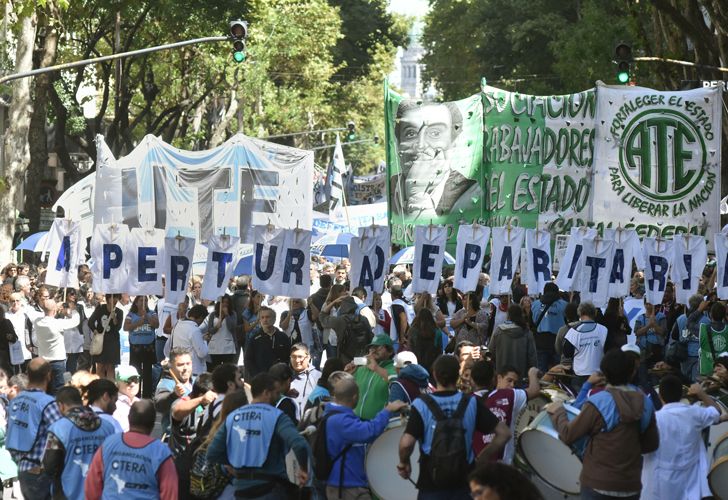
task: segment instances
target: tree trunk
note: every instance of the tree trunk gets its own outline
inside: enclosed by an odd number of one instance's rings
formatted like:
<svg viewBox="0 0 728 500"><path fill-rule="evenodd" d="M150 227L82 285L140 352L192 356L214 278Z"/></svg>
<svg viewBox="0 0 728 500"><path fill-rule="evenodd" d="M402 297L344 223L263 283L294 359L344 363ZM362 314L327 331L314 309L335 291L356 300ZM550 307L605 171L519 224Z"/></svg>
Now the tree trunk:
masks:
<svg viewBox="0 0 728 500"><path fill-rule="evenodd" d="M6 184L0 192L0 261L5 262L15 257L12 251L15 219L15 209L20 206L22 189L29 160L28 133L32 111L32 105L30 87L31 79L21 79L13 82L12 98L9 108L9 122L10 126L5 135L5 151L3 179ZM36 31L36 15L34 11L17 21L19 25L14 73L32 70L32 60Z"/></svg>
<svg viewBox="0 0 728 500"><path fill-rule="evenodd" d="M236 116L238 105L238 100L236 97L236 89L232 89L231 92L229 105L224 115L213 131L208 147L213 148L223 143L226 138L227 129L230 125L232 120Z"/></svg>
<svg viewBox="0 0 728 500"><path fill-rule="evenodd" d="M39 228L41 211L40 202L41 181L48 162L48 139L46 131L47 115L51 82L56 77L52 74L43 74L35 77L34 100L34 107L31 119L28 137L30 156L30 164L28 170L28 178L34 181L26 183L25 198L25 214L30 220L30 230L35 233ZM57 14L53 1L49 0L46 5L46 11L40 18L40 25L45 28L45 38L43 48L40 57L40 67L46 67L54 64L57 52L58 32L53 20ZM62 190L64 186L56 186L57 189Z"/></svg>

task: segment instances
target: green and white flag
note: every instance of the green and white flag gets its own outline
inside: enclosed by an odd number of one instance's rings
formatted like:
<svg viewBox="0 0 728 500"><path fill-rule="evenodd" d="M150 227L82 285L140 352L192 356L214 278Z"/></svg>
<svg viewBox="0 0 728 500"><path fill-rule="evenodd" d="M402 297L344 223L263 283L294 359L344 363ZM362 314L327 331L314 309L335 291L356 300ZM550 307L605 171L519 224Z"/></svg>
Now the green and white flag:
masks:
<svg viewBox="0 0 728 500"><path fill-rule="evenodd" d="M482 218L483 206L481 178L483 129L482 99L477 95L455 102L437 103L403 99L385 85L385 114L386 124L389 212L392 243L410 246L414 241L414 227L431 223L450 226L447 239L454 245L456 231L450 230L464 220L469 223Z"/></svg>
<svg viewBox="0 0 728 500"><path fill-rule="evenodd" d="M689 226L710 239L720 228L720 180L721 90L717 87L675 92L664 92L638 87L611 86L598 83L598 128L595 149L596 166L594 180L596 186L593 207L593 220L596 225L634 227L640 237L655 236L669 237L678 232L686 232Z"/></svg>
<svg viewBox="0 0 728 500"><path fill-rule="evenodd" d="M554 96L534 96L514 93L491 87L484 87L482 95L484 112L484 151L483 160L486 224L492 226L514 225L529 228L545 229L554 234L568 233L571 227L586 225L590 215L592 187L591 174L596 108L596 97L593 89L574 94Z"/></svg>

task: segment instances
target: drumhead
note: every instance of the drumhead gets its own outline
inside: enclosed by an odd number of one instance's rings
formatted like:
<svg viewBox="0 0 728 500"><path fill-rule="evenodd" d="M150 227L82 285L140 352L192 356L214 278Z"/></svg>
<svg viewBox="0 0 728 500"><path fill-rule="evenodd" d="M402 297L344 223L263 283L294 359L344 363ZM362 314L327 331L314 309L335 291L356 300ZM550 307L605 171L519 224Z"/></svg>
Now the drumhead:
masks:
<svg viewBox="0 0 728 500"><path fill-rule="evenodd" d="M518 442L519 451L531 470L542 480L554 488L564 493L572 495L580 495L580 482L579 478L582 468L582 461L571 448L559 440L558 436L547 413L542 411L527 429L520 436Z"/></svg>
<svg viewBox="0 0 728 500"><path fill-rule="evenodd" d="M712 441L710 446L713 446L712 453L709 457L714 461L716 461L722 457L728 456L728 433L725 433L715 442L714 447Z"/></svg>
<svg viewBox="0 0 728 500"><path fill-rule="evenodd" d="M398 418L390 420L386 431L370 445L367 451L365 463L367 475L371 490L382 500L415 500L419 492L411 481L402 479L398 474L396 466L399 462L399 442L405 428L404 421ZM419 475L419 446L416 445L410 459L412 468L411 479L415 482Z"/></svg>
<svg viewBox="0 0 728 500"><path fill-rule="evenodd" d="M724 456L717 460L713 465L708 475L708 480L711 491L715 497L724 499L728 498L728 456Z"/></svg>

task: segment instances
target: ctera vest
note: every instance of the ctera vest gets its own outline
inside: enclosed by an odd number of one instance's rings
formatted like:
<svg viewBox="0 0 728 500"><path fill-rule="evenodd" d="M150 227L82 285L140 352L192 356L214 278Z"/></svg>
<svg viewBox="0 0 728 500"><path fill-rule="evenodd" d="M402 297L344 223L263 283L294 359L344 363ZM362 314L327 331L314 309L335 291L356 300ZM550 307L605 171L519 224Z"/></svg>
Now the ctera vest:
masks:
<svg viewBox="0 0 728 500"><path fill-rule="evenodd" d="M278 419L284 412L268 404L255 403L239 408L228 416L226 420L227 435L226 440L228 461L235 469L248 468L257 468L262 467L268 456L270 445Z"/></svg>
<svg viewBox="0 0 728 500"><path fill-rule="evenodd" d="M48 405L54 402L54 398L42 391L23 391L8 405L8 426L6 442L6 449L26 453L32 449L38 437L38 431L42 420L43 412ZM47 436L41 436L44 440Z"/></svg>
<svg viewBox="0 0 728 500"><path fill-rule="evenodd" d="M157 478L157 472L160 467L171 455L169 447L157 440L152 441L144 447L139 448L131 447L124 443L123 438L124 434L117 433L106 438L102 445L102 456L104 467L104 485L102 496L104 500L137 500L159 499L159 484Z"/></svg>

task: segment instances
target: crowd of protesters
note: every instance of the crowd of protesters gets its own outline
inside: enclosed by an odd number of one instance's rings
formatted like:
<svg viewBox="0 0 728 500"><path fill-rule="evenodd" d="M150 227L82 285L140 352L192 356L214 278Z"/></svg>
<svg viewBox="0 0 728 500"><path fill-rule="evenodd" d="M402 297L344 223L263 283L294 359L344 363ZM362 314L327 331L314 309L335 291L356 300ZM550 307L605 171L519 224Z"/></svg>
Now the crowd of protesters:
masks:
<svg viewBox="0 0 728 500"><path fill-rule="evenodd" d="M556 381L583 411L571 422L560 403L546 406L561 439L570 444L587 435L594 443L583 456L582 498L701 498L708 495L706 453L698 430L723 420L728 392L728 331L725 303L714 297L714 267L707 266L697 294L685 305L676 304L671 282L660 305L647 304L635 318L628 318L621 299L612 299L603 311L548 282L542 294L533 297L516 275L509 295L490 296L488 275L482 272L477 290L465 293L455 289L451 270L445 269L437 295L411 293L411 274L406 266L394 266L383 293L369 297L365 289L350 285L347 258L336 264L315 257L311 265L312 294L307 300L267 296L253 289L248 275L232 278L227 293L216 302L201 299L202 278L192 277L184 302L170 305L163 297L94 294L89 267L78 267L79 289L57 289L45 285L42 266L8 264L2 271L0 293L0 429L5 441L0 453L0 474L4 489L34 500L46 498L297 498L304 492L314 498L370 499L364 445L374 442L400 412L409 411L399 448L397 473L407 480L412 472L411 454L417 445L421 455L416 483L420 498L541 498L537 488L514 466L517 414L540 393L540 383ZM459 440L468 443L444 461L439 421L457 417L462 427ZM684 449L692 450L679 475L660 477L661 467ZM629 300L644 298L644 275L633 272ZM703 407L682 405L685 385ZM285 461L291 450L299 466L292 473Z"/></svg>

